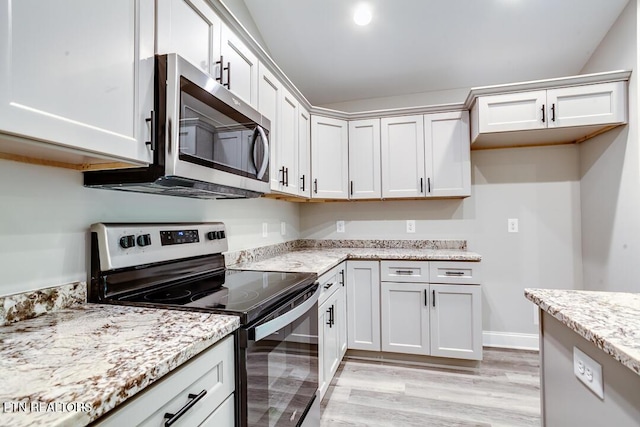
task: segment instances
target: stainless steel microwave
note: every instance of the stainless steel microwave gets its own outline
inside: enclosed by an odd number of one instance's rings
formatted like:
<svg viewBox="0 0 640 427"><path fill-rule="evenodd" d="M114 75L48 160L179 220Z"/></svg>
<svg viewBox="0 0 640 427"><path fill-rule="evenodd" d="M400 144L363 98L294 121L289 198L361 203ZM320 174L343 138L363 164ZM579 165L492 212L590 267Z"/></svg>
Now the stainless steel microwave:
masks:
<svg viewBox="0 0 640 427"><path fill-rule="evenodd" d="M154 161L149 167L84 172L84 186L119 190L201 198L240 198L257 197L269 191L269 144L270 122L257 111L210 76L176 54L156 55L155 62L155 107L149 119L152 130L149 144L154 152Z"/></svg>

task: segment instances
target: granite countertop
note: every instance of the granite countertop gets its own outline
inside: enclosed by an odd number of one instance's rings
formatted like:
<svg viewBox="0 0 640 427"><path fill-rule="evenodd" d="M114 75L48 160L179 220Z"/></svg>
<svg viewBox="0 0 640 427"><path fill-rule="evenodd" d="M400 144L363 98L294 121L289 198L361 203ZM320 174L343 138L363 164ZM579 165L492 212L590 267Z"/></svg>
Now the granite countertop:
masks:
<svg viewBox="0 0 640 427"><path fill-rule="evenodd" d="M59 311L0 327L0 426L75 426L88 424L215 343L239 327L239 317L195 312L93 304L84 305Z"/></svg>
<svg viewBox="0 0 640 427"><path fill-rule="evenodd" d="M640 294L633 293L544 289L525 289L525 296L543 310L614 358L640 376Z"/></svg>
<svg viewBox="0 0 640 427"><path fill-rule="evenodd" d="M235 269L275 271L300 272L312 272L320 275L326 272L344 260L351 259L368 260L366 259L399 260L434 261L481 261L480 254L459 249L432 249L410 248L346 248L310 248L294 250L261 260L241 262L228 267Z"/></svg>

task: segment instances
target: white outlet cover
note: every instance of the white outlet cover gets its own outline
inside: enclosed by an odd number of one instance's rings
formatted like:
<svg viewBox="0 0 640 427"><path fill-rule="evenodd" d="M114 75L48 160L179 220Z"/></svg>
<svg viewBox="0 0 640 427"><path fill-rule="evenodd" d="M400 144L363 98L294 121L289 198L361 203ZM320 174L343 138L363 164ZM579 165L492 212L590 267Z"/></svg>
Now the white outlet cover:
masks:
<svg viewBox="0 0 640 427"><path fill-rule="evenodd" d="M603 377L601 364L596 361L574 346L573 349L573 363L574 375L592 391L595 395L604 400Z"/></svg>
<svg viewBox="0 0 640 427"><path fill-rule="evenodd" d="M415 220L407 220L406 223L406 232L409 233L415 233L416 227Z"/></svg>
<svg viewBox="0 0 640 427"><path fill-rule="evenodd" d="M341 220L340 221L336 221L336 232L339 233L344 233L345 231L345 222Z"/></svg>
<svg viewBox="0 0 640 427"><path fill-rule="evenodd" d="M508 232L513 233L517 233L519 232L519 228L518 219L516 218L509 218L508 221Z"/></svg>

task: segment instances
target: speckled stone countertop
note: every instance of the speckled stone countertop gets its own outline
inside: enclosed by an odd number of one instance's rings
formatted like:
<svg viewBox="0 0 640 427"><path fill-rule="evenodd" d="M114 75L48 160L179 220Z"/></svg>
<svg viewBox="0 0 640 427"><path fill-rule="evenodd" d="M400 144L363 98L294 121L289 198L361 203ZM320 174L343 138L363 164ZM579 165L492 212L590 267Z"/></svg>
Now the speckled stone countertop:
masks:
<svg viewBox="0 0 640 427"><path fill-rule="evenodd" d="M88 424L226 336L239 327L239 317L205 313L94 304L83 305L0 327L0 426L78 426Z"/></svg>
<svg viewBox="0 0 640 427"><path fill-rule="evenodd" d="M640 376L640 294L634 293L541 289L525 289L525 296L543 310L614 358Z"/></svg>
<svg viewBox="0 0 640 427"><path fill-rule="evenodd" d="M264 259L243 262L229 266L229 268L236 269L295 272L313 272L320 275L326 272L344 260L351 259L367 260L371 259L394 260L459 261L480 261L481 257L478 253L455 249L430 249L408 248L312 248L295 250Z"/></svg>

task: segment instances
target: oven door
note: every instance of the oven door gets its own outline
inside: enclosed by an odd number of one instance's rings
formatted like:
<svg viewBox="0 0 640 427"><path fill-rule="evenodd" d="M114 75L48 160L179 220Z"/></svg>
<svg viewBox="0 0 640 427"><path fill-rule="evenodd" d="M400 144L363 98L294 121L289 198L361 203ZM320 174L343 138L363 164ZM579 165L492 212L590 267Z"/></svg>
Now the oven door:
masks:
<svg viewBox="0 0 640 427"><path fill-rule="evenodd" d="M317 397L318 383L318 322L317 305L320 289L316 283L257 324L243 329L241 333L246 340L241 338L239 375L241 395L240 400L240 426L295 426L319 424L320 411Z"/></svg>

